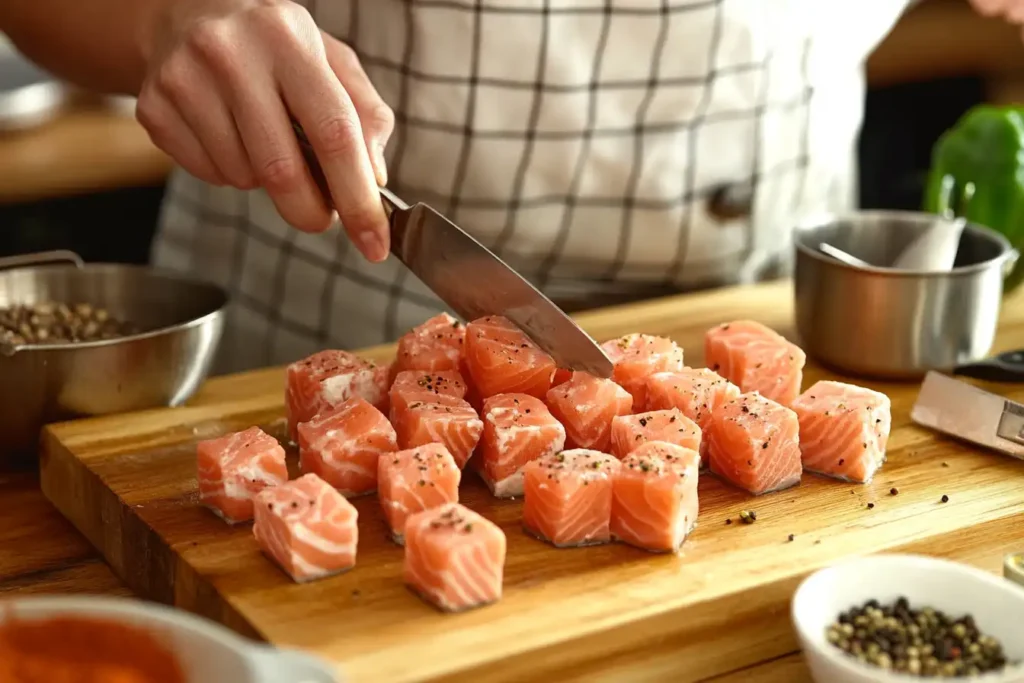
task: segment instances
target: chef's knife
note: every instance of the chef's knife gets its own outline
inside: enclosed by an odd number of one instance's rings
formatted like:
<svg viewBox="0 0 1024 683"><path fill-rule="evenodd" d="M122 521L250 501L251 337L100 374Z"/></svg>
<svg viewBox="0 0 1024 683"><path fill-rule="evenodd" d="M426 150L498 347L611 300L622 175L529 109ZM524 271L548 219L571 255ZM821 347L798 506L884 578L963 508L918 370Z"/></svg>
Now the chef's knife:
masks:
<svg viewBox="0 0 1024 683"><path fill-rule="evenodd" d="M488 315L501 315L512 321L563 368L584 371L602 378L611 377L614 365L598 344L547 297L475 239L429 206L421 203L408 205L384 187L380 191L391 228L391 252L459 316L468 321ZM312 174L325 198L330 202L330 193L323 172L301 127L295 122L294 127Z"/></svg>
<svg viewBox="0 0 1024 683"><path fill-rule="evenodd" d="M1016 458L1024 459L1024 405L1007 399L946 375L934 371L927 374L911 414L911 419L914 423L981 446L998 451Z"/></svg>

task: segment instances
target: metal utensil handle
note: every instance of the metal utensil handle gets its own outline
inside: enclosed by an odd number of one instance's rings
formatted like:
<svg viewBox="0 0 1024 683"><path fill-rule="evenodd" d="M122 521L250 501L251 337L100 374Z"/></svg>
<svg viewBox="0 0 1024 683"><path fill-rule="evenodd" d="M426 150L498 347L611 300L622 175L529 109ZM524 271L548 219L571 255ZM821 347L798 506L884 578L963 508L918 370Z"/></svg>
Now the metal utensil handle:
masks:
<svg viewBox="0 0 1024 683"><path fill-rule="evenodd" d="M821 242L818 246L820 251L833 258L848 265L856 267L873 267L869 263L825 242Z"/></svg>
<svg viewBox="0 0 1024 683"><path fill-rule="evenodd" d="M302 153L309 169L328 206L333 208L333 202L328 184L323 170L316 157L315 152L302 127L299 123L293 120L292 125L298 139ZM410 206L389 190L381 187L380 192L385 211L389 219L395 210L407 210Z"/></svg>
<svg viewBox="0 0 1024 683"><path fill-rule="evenodd" d="M0 257L0 270L5 270L30 266L34 266L58 263L70 263L79 269L85 265L83 259L76 253L70 250L52 250L48 251L7 257Z"/></svg>

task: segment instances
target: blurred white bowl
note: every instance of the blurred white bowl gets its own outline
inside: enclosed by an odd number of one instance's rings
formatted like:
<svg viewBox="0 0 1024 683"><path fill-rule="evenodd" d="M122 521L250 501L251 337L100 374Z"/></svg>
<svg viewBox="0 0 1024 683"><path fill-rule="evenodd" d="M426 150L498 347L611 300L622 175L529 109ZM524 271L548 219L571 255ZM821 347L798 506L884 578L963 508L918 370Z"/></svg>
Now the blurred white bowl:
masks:
<svg viewBox="0 0 1024 683"><path fill-rule="evenodd" d="M16 599L0 600L0 623L11 617L24 620L71 616L108 620L149 631L174 653L185 672L188 683L339 683L341 678L328 663L308 655L293 651L277 649L250 641L215 623L184 611L153 603L126 599L98 597L29 597Z"/></svg>
<svg viewBox="0 0 1024 683"><path fill-rule="evenodd" d="M815 572L803 581L794 595L791 616L813 679L818 683L903 683L923 680L918 677L892 673L858 662L827 642L826 631L842 612L873 599L885 604L903 596L916 608L929 606L955 616L971 614L981 632L1000 640L1009 661L1024 661L1024 589L1008 580L965 565L923 556L882 554L847 560ZM1021 683L1024 679L1024 666L968 679L986 683Z"/></svg>

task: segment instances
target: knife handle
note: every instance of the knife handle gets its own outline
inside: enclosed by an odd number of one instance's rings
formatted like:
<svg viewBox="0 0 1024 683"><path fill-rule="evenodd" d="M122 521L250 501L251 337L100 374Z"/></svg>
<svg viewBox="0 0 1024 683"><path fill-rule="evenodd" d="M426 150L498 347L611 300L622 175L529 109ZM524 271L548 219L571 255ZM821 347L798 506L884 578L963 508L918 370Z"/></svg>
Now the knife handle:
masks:
<svg viewBox="0 0 1024 683"><path fill-rule="evenodd" d="M334 208L329 187L323 170L317 159L313 148L300 124L293 119L292 124L305 160L313 178L329 208ZM379 187L380 193L385 212L389 220L395 211L409 209L409 205L385 187Z"/></svg>
<svg viewBox="0 0 1024 683"><path fill-rule="evenodd" d="M985 360L960 366L954 370L954 374L993 382L1006 383L1017 383L1024 382L1024 350L1016 350L1003 353Z"/></svg>

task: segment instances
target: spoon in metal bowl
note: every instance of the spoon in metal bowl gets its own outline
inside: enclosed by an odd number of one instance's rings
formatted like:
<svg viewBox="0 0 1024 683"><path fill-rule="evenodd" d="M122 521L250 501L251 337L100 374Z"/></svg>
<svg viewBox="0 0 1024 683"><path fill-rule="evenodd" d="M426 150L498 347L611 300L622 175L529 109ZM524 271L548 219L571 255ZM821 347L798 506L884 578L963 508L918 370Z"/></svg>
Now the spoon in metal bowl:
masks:
<svg viewBox="0 0 1024 683"><path fill-rule="evenodd" d="M893 268L911 270L949 271L954 267L961 237L966 224L964 216L948 221L937 221L925 232L914 240L895 260L892 265Z"/></svg>
<svg viewBox="0 0 1024 683"><path fill-rule="evenodd" d="M818 246L819 251L837 260L854 267L872 267L869 263L851 255L844 251L825 242L821 242Z"/></svg>
<svg viewBox="0 0 1024 683"><path fill-rule="evenodd" d="M966 218L958 217L947 223L938 222L923 234L915 239L894 261L889 267L894 269L913 270L948 271L954 266L962 233L966 225ZM819 251L837 260L854 267L871 267L868 263L830 244L823 242L818 245Z"/></svg>

